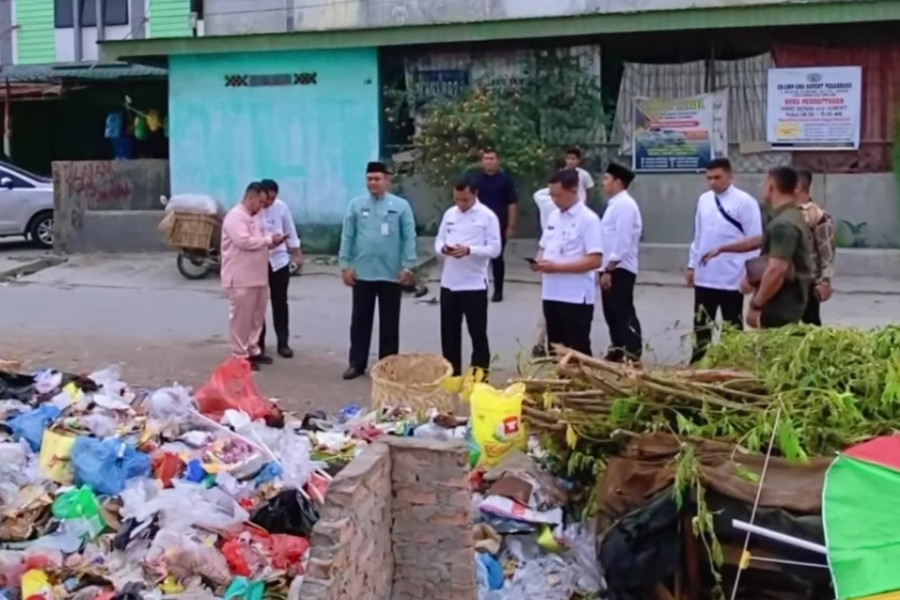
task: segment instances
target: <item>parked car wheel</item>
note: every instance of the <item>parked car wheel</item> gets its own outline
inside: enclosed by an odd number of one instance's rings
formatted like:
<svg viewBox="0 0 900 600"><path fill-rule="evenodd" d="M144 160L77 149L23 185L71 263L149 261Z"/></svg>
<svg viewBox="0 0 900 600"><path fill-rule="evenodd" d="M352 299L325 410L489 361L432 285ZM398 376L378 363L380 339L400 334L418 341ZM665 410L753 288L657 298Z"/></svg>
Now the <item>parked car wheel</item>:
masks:
<svg viewBox="0 0 900 600"><path fill-rule="evenodd" d="M33 217L28 230L29 236L32 242L43 248L53 248L53 212L43 212Z"/></svg>

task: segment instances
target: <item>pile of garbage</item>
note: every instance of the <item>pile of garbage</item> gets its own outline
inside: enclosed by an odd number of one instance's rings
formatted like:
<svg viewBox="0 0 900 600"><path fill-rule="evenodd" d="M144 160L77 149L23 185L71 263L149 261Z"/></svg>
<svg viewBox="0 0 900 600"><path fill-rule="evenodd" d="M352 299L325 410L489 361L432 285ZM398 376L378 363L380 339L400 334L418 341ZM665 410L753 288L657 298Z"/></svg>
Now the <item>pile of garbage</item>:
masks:
<svg viewBox="0 0 900 600"><path fill-rule="evenodd" d="M522 425L522 413L527 387L521 383L499 390L483 383L476 383L469 396L471 407L471 427L467 432L472 467L471 482L473 493L472 518L476 543L476 570L479 587L479 600L570 600L574 598L597 598L606 588L596 559L594 527L579 521L579 513L572 509L572 483L554 475L546 466L548 455L536 438L530 438Z"/></svg>
<svg viewBox="0 0 900 600"><path fill-rule="evenodd" d="M176 595L197 600L220 597L253 599L299 591L310 543L309 538L330 481L329 464L313 459L315 441L302 428L302 422L287 422L276 404L258 393L245 361L228 361L195 394L177 385L154 390L133 389L124 382L115 366L80 377L48 369L29 376L0 373L0 596L6 600L105 599L161 598Z"/></svg>

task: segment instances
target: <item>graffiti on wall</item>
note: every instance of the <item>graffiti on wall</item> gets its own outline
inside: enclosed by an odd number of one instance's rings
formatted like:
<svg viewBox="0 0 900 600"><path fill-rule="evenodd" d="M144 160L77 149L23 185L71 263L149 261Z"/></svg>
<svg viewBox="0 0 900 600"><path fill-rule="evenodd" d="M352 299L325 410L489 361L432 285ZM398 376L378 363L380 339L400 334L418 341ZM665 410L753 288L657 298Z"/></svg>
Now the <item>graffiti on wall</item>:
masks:
<svg viewBox="0 0 900 600"><path fill-rule="evenodd" d="M159 200L161 195L169 196L169 164L167 160L153 159L92 161L57 161L52 164L52 174L54 186L54 209L57 217L54 221L55 247L65 252L69 234L84 227L85 213L91 211L163 210Z"/></svg>
<svg viewBox="0 0 900 600"><path fill-rule="evenodd" d="M59 179L61 188L66 195L83 197L88 200L84 204L84 209L93 210L112 209L112 210L128 208L133 194L133 186L126 174L115 168L113 161L74 161L61 164Z"/></svg>

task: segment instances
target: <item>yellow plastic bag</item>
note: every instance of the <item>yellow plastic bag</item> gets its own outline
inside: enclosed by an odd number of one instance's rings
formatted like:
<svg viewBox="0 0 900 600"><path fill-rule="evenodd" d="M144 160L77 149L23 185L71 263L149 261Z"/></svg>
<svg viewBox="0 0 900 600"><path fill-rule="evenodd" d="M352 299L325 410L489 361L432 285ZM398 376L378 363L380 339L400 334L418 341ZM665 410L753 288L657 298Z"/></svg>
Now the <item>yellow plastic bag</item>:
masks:
<svg viewBox="0 0 900 600"><path fill-rule="evenodd" d="M22 598L28 598L34 596L43 595L48 598L52 597L52 586L46 573L41 570L33 569L24 573L21 580Z"/></svg>
<svg viewBox="0 0 900 600"><path fill-rule="evenodd" d="M74 476L70 462L72 451L76 438L68 435L59 434L49 430L45 430L43 435L41 449L39 456L39 465L44 476L58 483L71 483Z"/></svg>
<svg viewBox="0 0 900 600"><path fill-rule="evenodd" d="M513 449L525 449L527 439L522 422L522 408L525 397L525 385L519 382L501 391L485 383L475 383L471 393L470 436L469 445L471 466L492 466L497 464Z"/></svg>

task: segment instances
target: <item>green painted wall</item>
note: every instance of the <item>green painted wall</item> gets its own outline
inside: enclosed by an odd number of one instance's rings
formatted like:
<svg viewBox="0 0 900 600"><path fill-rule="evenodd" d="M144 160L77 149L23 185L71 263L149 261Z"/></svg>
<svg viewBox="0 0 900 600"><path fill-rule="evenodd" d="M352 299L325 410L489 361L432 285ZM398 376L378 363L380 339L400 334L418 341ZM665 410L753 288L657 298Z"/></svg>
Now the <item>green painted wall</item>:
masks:
<svg viewBox="0 0 900 600"><path fill-rule="evenodd" d="M149 37L156 38L187 37L191 35L190 9L190 0L150 0L149 13Z"/></svg>
<svg viewBox="0 0 900 600"><path fill-rule="evenodd" d="M18 53L17 52L18 64L30 64L53 63L56 58L54 20L54 3L48 0L17 0L15 22L18 27L16 32Z"/></svg>

